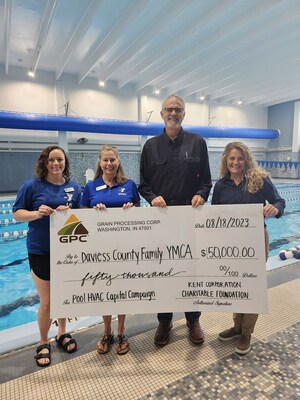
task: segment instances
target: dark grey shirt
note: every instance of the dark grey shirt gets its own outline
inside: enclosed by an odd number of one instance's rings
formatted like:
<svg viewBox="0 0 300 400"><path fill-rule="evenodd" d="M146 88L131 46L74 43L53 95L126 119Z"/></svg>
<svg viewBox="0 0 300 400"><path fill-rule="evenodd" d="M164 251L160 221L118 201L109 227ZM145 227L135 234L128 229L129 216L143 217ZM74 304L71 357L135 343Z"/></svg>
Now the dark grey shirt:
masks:
<svg viewBox="0 0 300 400"><path fill-rule="evenodd" d="M168 205L185 204L190 204L193 196L197 194L202 196L205 201L207 200L210 190L212 186L207 147L205 140L201 136L187 132L182 129L179 134L174 140L170 139L164 131L163 134L149 139L144 146L141 157L140 172L140 178L139 193L150 203L156 196L162 196Z"/></svg>
<svg viewBox="0 0 300 400"><path fill-rule="evenodd" d="M267 176L264 180L262 188L256 193L250 193L245 189L245 185L246 181L244 179L238 186L232 181L228 175L215 183L212 199L212 205L225 204L261 204L265 205L267 201L279 210L279 212L276 216L277 219L282 216L284 212L285 205L285 201L279 194L277 190L269 178Z"/></svg>

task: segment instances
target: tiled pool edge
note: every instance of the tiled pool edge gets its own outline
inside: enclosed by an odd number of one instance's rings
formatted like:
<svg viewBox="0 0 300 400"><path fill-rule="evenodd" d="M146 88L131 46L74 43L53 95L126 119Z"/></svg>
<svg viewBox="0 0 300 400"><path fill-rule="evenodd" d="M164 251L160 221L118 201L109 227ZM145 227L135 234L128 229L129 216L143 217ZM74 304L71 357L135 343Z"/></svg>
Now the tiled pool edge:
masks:
<svg viewBox="0 0 300 400"><path fill-rule="evenodd" d="M294 258L291 259L281 260L278 255L270 257L269 257L267 261L266 266L267 271L271 271L275 269L284 267L289 266L294 264L299 263L299 260Z"/></svg>

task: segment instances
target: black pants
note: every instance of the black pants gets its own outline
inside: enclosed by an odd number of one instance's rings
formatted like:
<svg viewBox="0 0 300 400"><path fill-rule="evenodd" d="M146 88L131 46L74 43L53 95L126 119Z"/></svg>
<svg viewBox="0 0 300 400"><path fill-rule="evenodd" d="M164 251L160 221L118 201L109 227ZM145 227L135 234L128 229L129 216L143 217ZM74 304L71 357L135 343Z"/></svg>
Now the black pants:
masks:
<svg viewBox="0 0 300 400"><path fill-rule="evenodd" d="M159 322L170 322L172 321L173 313L158 313L157 316ZM197 312L185 312L185 316L188 321L198 321L201 315L201 312L195 311Z"/></svg>

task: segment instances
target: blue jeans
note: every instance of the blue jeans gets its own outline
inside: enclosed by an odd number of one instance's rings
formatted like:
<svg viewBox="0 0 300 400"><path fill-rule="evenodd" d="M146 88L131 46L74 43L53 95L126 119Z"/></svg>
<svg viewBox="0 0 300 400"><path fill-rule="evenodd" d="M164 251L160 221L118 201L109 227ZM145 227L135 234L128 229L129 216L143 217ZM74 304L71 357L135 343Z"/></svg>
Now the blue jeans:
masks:
<svg viewBox="0 0 300 400"><path fill-rule="evenodd" d="M157 316L159 322L170 322L172 321L173 313L158 313ZM185 312L185 316L187 321L198 321L200 317L201 313L202 312Z"/></svg>

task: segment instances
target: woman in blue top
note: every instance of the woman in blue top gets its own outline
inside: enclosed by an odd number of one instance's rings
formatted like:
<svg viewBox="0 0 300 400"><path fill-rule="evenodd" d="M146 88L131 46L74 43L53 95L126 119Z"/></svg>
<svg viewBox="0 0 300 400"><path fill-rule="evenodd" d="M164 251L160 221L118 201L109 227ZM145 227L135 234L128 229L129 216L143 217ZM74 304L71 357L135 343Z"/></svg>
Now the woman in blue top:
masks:
<svg viewBox="0 0 300 400"><path fill-rule="evenodd" d="M100 210L113 207L121 207L124 209L135 206L139 206L140 200L136 184L125 176L120 160L117 149L113 146L104 145L100 150L99 155L99 160L94 180L87 183L83 193L82 204L82 208L94 208ZM97 344L97 350L99 354L104 354L108 352L114 340L114 335L111 326L112 315L103 315L104 327L104 332L102 337ZM126 315L118 315L117 353L121 355L127 353L129 349L129 344L127 336L125 334L125 319Z"/></svg>
<svg viewBox="0 0 300 400"><path fill-rule="evenodd" d="M282 217L285 206L285 200L281 198L275 187L272 183L267 172L258 167L248 147L243 142L231 142L226 146L222 156L220 170L220 179L215 183L212 199L212 204L263 204L263 214L265 218L273 216L276 218ZM234 326L221 332L218 337L220 341L226 342L231 340L238 339L235 351L239 354L247 354L251 349L251 337L259 314L247 314L237 313L233 315ZM269 244L268 232L265 227L265 249L266 259L268 258Z"/></svg>
<svg viewBox="0 0 300 400"><path fill-rule="evenodd" d="M41 367L49 366L51 362L51 348L48 335L51 324L50 313L50 238L49 217L52 213L63 211L69 208L80 208L81 198L81 188L77 183L70 181L69 162L64 150L57 146L49 146L42 151L36 165L36 177L25 182L20 188L13 208L14 218L19 221L28 222L27 246L30 269L39 296L40 302L38 313L38 322L40 333L40 344L37 348L35 357L37 365ZM59 347L67 353L73 353L77 347L76 341L66 331L66 319L61 317L58 321L58 334L55 339Z"/></svg>

